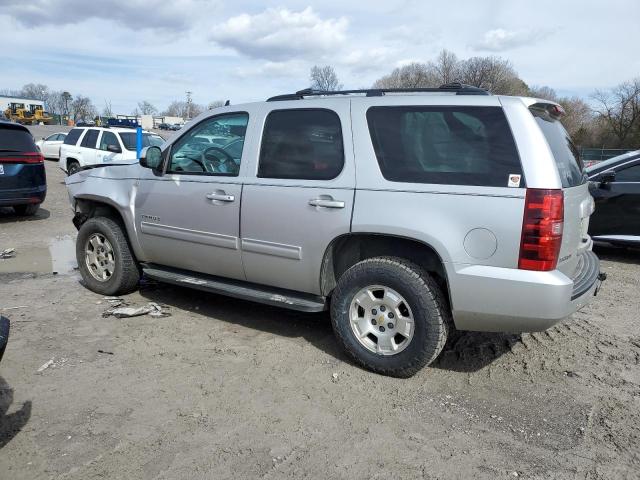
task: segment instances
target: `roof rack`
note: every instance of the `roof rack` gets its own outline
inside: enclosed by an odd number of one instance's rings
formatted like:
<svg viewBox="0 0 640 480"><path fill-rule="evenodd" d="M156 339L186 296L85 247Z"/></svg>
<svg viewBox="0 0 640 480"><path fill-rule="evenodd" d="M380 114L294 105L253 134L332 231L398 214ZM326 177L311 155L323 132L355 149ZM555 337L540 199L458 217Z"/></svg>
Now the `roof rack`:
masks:
<svg viewBox="0 0 640 480"><path fill-rule="evenodd" d="M368 97L384 96L388 93L422 93L445 92L455 93L457 95L490 95L490 93L485 89L455 82L444 84L437 88L405 88L371 89L348 90L332 91L315 90L310 88L298 91L292 94L287 94L271 97L267 99L268 102L277 101L296 100L300 100L306 97L319 96L329 96L348 95L363 94Z"/></svg>

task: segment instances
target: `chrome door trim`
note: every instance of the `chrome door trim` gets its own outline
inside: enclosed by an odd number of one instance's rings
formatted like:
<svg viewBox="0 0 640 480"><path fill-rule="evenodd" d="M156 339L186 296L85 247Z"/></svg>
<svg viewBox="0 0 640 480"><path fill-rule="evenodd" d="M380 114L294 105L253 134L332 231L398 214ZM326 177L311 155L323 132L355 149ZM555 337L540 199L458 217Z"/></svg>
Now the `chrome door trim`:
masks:
<svg viewBox="0 0 640 480"><path fill-rule="evenodd" d="M298 260L302 260L302 249L300 246L296 246L260 240L243 238L241 241L242 251L268 255Z"/></svg>
<svg viewBox="0 0 640 480"><path fill-rule="evenodd" d="M195 230L155 223L146 222L142 221L140 225L142 233L155 236L175 239L183 241L208 245L235 250L238 250L239 246L238 237L214 233Z"/></svg>

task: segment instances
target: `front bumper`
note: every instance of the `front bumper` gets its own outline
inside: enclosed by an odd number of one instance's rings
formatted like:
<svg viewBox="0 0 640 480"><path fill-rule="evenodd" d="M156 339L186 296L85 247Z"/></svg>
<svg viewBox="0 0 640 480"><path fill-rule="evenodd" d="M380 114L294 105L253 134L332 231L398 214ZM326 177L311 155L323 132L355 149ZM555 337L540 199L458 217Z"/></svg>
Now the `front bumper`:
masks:
<svg viewBox="0 0 640 480"><path fill-rule="evenodd" d="M586 305L597 292L601 283L607 277L600 270L599 260L593 252L589 251L582 254L573 279L556 270L548 272L541 272L486 266L464 266L449 277L454 321L457 329L462 330L505 332L543 331Z"/></svg>

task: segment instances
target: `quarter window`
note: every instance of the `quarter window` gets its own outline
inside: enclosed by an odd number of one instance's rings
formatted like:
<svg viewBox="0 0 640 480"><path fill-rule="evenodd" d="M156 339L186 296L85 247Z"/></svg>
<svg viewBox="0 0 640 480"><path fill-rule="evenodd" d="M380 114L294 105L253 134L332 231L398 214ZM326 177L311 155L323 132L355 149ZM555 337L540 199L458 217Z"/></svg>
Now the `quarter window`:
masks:
<svg viewBox="0 0 640 480"><path fill-rule="evenodd" d="M377 159L383 176L388 180L398 182L505 187L523 187L522 169L514 141L503 111L498 107L440 107L404 106L400 107L371 107L367 113L368 125Z"/></svg>
<svg viewBox="0 0 640 480"><path fill-rule="evenodd" d="M99 133L99 131L94 129L89 129L86 133L82 140L81 145L83 147L95 149Z"/></svg>
<svg viewBox="0 0 640 480"><path fill-rule="evenodd" d="M258 177L265 178L321 180L329 180L337 177L342 170L344 163L344 151L340 119L336 113L328 110L314 109L282 110L273 111L267 116L262 141Z"/></svg>
<svg viewBox="0 0 640 480"><path fill-rule="evenodd" d="M76 145L79 138L84 130L82 129L72 129L65 138L64 140L64 144L71 145Z"/></svg>
<svg viewBox="0 0 640 480"><path fill-rule="evenodd" d="M244 141L249 117L247 113L235 113L213 117L202 122L192 128L172 146L168 169L168 173L225 176L238 176L239 172Z"/></svg>

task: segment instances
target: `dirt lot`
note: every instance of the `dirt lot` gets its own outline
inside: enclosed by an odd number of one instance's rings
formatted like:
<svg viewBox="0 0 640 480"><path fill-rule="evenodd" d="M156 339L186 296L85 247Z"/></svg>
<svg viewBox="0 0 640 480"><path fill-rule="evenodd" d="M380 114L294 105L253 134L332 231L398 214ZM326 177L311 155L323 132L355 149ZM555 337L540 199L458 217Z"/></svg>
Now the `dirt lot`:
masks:
<svg viewBox="0 0 640 480"><path fill-rule="evenodd" d="M146 284L140 292L125 297L132 306L154 301L168 305L171 317L102 318L110 302L84 288L73 268L73 238L75 234L61 172L48 161L49 195L37 218L20 221L8 210L0 210L0 249L16 247L17 257L0 262L0 312L13 321L9 346L0 367L0 477L6 480L52 478L76 479L307 478L478 478L585 479L640 478L640 252L599 250L610 279L590 307L548 332L518 336L467 334L446 350L439 361L409 380L401 380L375 375L350 364L336 347L327 315L305 315L174 287Z"/></svg>

